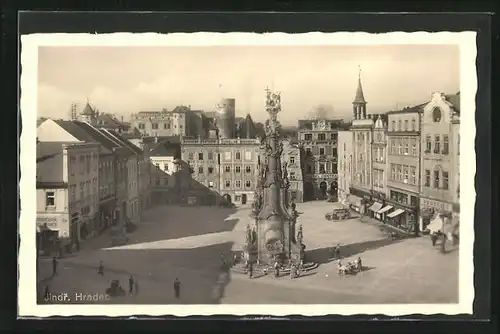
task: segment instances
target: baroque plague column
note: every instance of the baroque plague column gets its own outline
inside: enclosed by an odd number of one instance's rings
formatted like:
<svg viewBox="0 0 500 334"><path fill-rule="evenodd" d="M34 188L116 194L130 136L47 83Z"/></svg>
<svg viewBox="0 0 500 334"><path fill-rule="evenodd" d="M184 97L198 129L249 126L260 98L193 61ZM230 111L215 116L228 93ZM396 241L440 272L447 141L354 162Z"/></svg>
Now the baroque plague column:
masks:
<svg viewBox="0 0 500 334"><path fill-rule="evenodd" d="M248 226L245 252L252 263L256 259L259 264L271 264L277 260L284 262L293 262L300 261L303 256L302 234L301 227L296 237L295 225L297 216L294 205L290 205L289 189L289 183L286 166L282 168L281 157L283 146L279 139L280 125L276 117L281 110L281 98L279 93L273 93L267 88L266 110L270 116L266 124L266 135L263 141L267 163L263 163L260 168L260 186L256 193L258 197L255 203L254 209L255 225L251 231Z"/></svg>

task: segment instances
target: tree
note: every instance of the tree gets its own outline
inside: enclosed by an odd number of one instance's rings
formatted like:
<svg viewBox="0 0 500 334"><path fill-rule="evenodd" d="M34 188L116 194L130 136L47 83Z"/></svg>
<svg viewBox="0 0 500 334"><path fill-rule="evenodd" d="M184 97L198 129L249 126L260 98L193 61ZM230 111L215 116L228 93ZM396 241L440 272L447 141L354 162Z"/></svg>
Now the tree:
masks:
<svg viewBox="0 0 500 334"><path fill-rule="evenodd" d="M313 108L309 113L309 118L312 119L327 119L332 117L334 112L334 110L333 106L324 104L321 104L314 107Z"/></svg>

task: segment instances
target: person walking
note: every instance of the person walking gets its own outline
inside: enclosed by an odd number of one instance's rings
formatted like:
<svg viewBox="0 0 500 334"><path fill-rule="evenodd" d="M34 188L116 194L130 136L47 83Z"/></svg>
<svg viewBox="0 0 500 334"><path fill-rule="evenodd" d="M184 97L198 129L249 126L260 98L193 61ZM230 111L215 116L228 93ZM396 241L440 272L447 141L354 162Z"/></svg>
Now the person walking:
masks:
<svg viewBox="0 0 500 334"><path fill-rule="evenodd" d="M278 278L279 276L279 263L276 261L274 265L275 277Z"/></svg>
<svg viewBox="0 0 500 334"><path fill-rule="evenodd" d="M53 256L52 261L52 276L56 276L57 274L57 270L58 262L56 256Z"/></svg>
<svg viewBox="0 0 500 334"><path fill-rule="evenodd" d="M337 259L340 258L340 244L337 244L336 248L335 246L335 255Z"/></svg>
<svg viewBox="0 0 500 334"><path fill-rule="evenodd" d="M179 279L177 277L174 282L174 288L175 298L178 299L180 298L180 292L181 284Z"/></svg>
<svg viewBox="0 0 500 334"><path fill-rule="evenodd" d="M249 274L249 275L250 280L253 276L253 265L251 264L250 263L248 272Z"/></svg>
<svg viewBox="0 0 500 334"><path fill-rule="evenodd" d="M99 264L98 270L98 274L102 276L104 276L104 267L102 259Z"/></svg>
<svg viewBox="0 0 500 334"><path fill-rule="evenodd" d="M435 233L433 233L431 234L431 238L432 246L434 247L436 245L437 237Z"/></svg>
<svg viewBox="0 0 500 334"><path fill-rule="evenodd" d="M361 257L358 257L357 261L358 271L361 272L363 267L362 266L362 262Z"/></svg>
<svg viewBox="0 0 500 334"><path fill-rule="evenodd" d="M130 276L129 279L129 294L132 294L133 292L134 284L134 280L132 276Z"/></svg>

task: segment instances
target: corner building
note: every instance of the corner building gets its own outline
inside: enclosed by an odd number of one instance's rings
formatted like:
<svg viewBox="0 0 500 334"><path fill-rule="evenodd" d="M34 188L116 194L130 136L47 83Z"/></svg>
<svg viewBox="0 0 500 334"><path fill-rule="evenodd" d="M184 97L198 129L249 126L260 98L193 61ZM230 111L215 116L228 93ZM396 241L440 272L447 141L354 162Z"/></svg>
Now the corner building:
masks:
<svg viewBox="0 0 500 334"><path fill-rule="evenodd" d="M424 230L426 226L437 214L443 215L446 223L458 222L460 209L459 198L460 170L459 166L460 148L460 93L453 95L446 95L438 92L433 94L429 103L423 108L422 123L422 136L423 144L421 149L422 161L420 197L421 197L421 215L420 226Z"/></svg>

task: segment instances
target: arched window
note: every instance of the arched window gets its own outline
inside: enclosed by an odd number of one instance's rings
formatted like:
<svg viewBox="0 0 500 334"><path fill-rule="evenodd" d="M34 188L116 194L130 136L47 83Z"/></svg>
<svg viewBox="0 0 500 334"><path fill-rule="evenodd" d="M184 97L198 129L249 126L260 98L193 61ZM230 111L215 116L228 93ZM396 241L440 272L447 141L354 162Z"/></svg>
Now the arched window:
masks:
<svg viewBox="0 0 500 334"><path fill-rule="evenodd" d="M435 107L432 112L433 121L436 122L440 122L442 117L442 113L440 108L439 107Z"/></svg>

